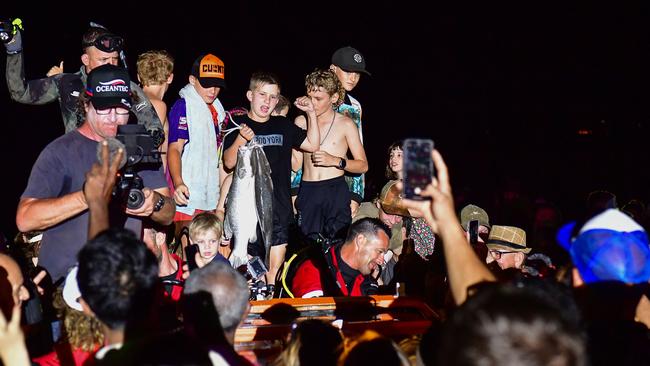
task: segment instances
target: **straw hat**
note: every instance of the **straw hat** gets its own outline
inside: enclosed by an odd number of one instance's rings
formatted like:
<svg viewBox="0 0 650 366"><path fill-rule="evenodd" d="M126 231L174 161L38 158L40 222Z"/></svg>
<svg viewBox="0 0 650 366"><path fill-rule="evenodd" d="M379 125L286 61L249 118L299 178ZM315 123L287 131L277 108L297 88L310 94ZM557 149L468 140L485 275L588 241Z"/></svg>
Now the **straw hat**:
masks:
<svg viewBox="0 0 650 366"><path fill-rule="evenodd" d="M522 229L515 227L494 225L491 229L487 243L487 247L491 250L497 250L514 251L526 253L526 254L530 252L532 248L526 247L526 232Z"/></svg>

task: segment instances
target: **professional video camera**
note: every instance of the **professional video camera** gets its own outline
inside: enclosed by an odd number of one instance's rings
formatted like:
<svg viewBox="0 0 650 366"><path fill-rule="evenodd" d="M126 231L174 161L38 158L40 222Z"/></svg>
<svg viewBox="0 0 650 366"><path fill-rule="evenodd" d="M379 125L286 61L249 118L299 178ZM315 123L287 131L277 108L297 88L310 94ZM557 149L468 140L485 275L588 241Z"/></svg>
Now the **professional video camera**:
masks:
<svg viewBox="0 0 650 366"><path fill-rule="evenodd" d="M116 197L130 209L138 209L143 205L145 198L142 190L144 186L142 178L137 173L145 168L158 169L162 162L160 153L156 148L154 139L145 129L143 125L125 125L119 126L116 138L124 145L124 150L126 158L126 163L124 167L118 175L113 194Z"/></svg>

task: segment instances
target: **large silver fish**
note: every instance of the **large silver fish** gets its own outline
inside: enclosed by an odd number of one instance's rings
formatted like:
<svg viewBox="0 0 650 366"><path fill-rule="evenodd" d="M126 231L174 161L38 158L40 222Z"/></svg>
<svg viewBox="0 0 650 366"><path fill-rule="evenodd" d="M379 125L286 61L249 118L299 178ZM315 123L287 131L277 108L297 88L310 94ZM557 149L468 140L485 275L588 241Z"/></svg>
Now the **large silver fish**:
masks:
<svg viewBox="0 0 650 366"><path fill-rule="evenodd" d="M269 267L270 246L273 227L273 185L271 179L271 169L261 145L252 142L239 148L237 156L237 163L233 173L232 184L228 194L224 227L225 236L234 240L234 247L230 257L231 265L236 268L248 262L247 252L248 244L257 240L256 228L259 223L266 252L265 265Z"/></svg>

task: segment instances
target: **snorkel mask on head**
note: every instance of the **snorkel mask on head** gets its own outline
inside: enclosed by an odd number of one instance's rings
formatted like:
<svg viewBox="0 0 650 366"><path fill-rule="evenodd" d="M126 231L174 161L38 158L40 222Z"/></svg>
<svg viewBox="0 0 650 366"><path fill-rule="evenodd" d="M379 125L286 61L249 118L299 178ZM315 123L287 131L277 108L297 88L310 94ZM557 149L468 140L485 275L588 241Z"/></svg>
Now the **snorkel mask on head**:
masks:
<svg viewBox="0 0 650 366"><path fill-rule="evenodd" d="M102 52L118 52L124 68L128 69L125 53L123 49L124 45L124 39L121 37L111 33L107 33L99 36L92 42L81 43L83 48L94 46ZM96 28L100 28L109 31L106 27L94 22L90 22L90 26Z"/></svg>
<svg viewBox="0 0 650 366"><path fill-rule="evenodd" d="M93 46L100 50L100 51L107 52L121 51L124 43L123 38L113 34L104 34L95 39L95 41L91 43L84 43L83 47L88 47Z"/></svg>

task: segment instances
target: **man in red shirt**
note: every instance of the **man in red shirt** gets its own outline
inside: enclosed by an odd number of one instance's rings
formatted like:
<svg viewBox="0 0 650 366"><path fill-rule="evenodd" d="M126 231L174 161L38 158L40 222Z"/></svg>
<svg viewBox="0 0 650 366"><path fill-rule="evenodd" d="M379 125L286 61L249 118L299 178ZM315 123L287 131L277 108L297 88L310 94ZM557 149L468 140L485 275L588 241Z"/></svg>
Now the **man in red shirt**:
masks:
<svg viewBox="0 0 650 366"><path fill-rule="evenodd" d="M376 280L372 275L378 273L379 267L384 264L384 255L388 249L390 237L390 229L378 219L364 218L351 225L344 243L332 247L324 253L324 258L309 258L299 266L292 282L292 291L294 296L305 298L323 296L366 296L376 294L378 287Z"/></svg>

